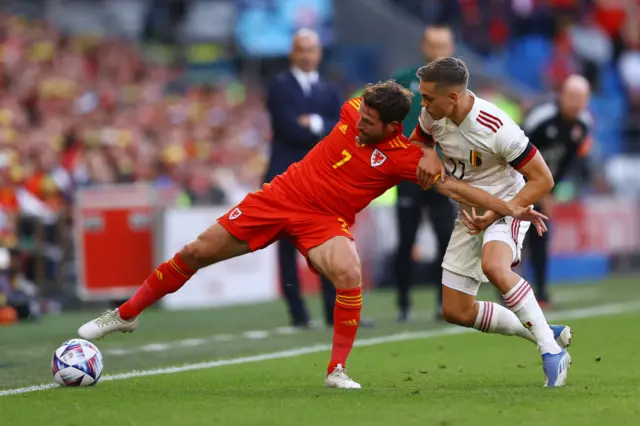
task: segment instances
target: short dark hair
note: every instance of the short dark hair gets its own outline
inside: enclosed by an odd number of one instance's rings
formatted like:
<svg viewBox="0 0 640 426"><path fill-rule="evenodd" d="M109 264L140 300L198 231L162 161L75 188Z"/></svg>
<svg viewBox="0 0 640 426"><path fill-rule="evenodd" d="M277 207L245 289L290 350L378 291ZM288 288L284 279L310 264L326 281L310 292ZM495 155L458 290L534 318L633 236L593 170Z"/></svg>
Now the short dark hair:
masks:
<svg viewBox="0 0 640 426"><path fill-rule="evenodd" d="M362 96L363 101L368 107L377 111L383 123L388 123L396 121L401 122L405 119L411 108L411 99L414 93L392 80L388 80L376 84L370 83L365 86Z"/></svg>
<svg viewBox="0 0 640 426"><path fill-rule="evenodd" d="M452 57L443 57L435 60L426 65L419 68L416 75L422 82L431 82L435 83L437 87L467 86L469 77L469 72L465 63L460 59Z"/></svg>

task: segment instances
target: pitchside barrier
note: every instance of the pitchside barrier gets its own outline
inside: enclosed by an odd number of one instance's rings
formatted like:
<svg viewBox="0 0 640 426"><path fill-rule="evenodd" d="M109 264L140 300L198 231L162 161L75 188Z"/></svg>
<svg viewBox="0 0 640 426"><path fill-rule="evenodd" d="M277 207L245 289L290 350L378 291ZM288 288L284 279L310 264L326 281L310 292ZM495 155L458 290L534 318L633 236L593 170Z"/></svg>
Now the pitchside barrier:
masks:
<svg viewBox="0 0 640 426"><path fill-rule="evenodd" d="M118 185L80 190L77 197L75 216L75 244L78 273L77 293L84 300L114 300L129 297L155 266L172 255L234 206L175 208L176 194L142 185ZM603 278L611 272L611 259L639 257L640 249L640 207L637 201L625 198L595 197L557 206L551 228L551 250L550 279L554 282L583 282ZM281 295L275 245L266 249L204 269L194 276L188 286L164 299L163 306L170 309L216 306L274 300ZM397 240L396 222L393 205L372 205L359 214L352 232L356 238L362 262L365 288L372 289L381 276L389 272L384 270L393 256ZM418 261L432 259L435 252L431 224L425 223L420 231L415 252ZM308 270L305 260L300 256L298 261L304 294L316 293L319 288L318 277Z"/></svg>

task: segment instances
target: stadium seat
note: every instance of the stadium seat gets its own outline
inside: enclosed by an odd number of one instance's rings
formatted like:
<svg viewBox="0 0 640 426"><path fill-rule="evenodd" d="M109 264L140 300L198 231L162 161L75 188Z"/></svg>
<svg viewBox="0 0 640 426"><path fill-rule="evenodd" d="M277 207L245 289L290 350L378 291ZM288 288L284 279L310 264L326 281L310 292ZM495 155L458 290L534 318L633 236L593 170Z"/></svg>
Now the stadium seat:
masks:
<svg viewBox="0 0 640 426"><path fill-rule="evenodd" d="M516 40L510 45L508 54L507 69L510 76L535 90L544 90L542 75L543 76L545 66L551 58L552 48L551 42L547 38L536 36L530 36Z"/></svg>

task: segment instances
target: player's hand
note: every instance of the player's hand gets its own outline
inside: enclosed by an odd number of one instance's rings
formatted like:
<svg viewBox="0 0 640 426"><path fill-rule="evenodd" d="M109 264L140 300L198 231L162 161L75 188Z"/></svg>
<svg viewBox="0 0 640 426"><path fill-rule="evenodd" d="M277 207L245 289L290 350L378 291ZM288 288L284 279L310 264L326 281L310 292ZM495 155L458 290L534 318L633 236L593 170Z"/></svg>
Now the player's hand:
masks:
<svg viewBox="0 0 640 426"><path fill-rule="evenodd" d="M306 114L305 114L298 117L298 122L300 126L308 128L310 127L310 115Z"/></svg>
<svg viewBox="0 0 640 426"><path fill-rule="evenodd" d="M486 211L483 215L477 216L475 208L472 208L471 216L466 210L462 210L462 220L464 224L469 230L469 235L476 235L480 233L500 218L499 215L492 211Z"/></svg>
<svg viewBox="0 0 640 426"><path fill-rule="evenodd" d="M539 236L543 234L548 231L545 221L549 219L549 218L541 213L534 210L532 206L525 207L515 206L511 206L513 211L512 216L517 219L524 221L529 221L534 225Z"/></svg>
<svg viewBox="0 0 640 426"><path fill-rule="evenodd" d="M466 210L462 210L462 220L464 224L469 230L469 235L477 235L499 219L501 216L492 211L485 212L484 215L478 216L473 207L471 216ZM535 227L537 232L540 236L548 231L545 221L549 218L536 211L531 207L523 208L525 207L513 206L514 214L514 218L525 221L530 221Z"/></svg>
<svg viewBox="0 0 640 426"><path fill-rule="evenodd" d="M416 174L419 185L424 189L428 189L435 183L435 179L439 177L439 178L443 183L446 178L446 171L442 162L434 149L426 148L427 149L422 149L423 155L418 164Z"/></svg>
<svg viewBox="0 0 640 426"><path fill-rule="evenodd" d="M541 236L546 232L548 231L548 230L544 221L542 218L539 217L530 222L535 226L538 235Z"/></svg>

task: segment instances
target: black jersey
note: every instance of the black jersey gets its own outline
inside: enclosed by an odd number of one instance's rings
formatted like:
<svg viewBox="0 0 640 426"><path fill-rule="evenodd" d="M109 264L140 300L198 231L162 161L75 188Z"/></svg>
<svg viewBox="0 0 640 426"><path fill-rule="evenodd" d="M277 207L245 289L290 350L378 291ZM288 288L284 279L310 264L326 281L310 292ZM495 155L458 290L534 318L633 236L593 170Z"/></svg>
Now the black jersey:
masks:
<svg viewBox="0 0 640 426"><path fill-rule="evenodd" d="M567 173L579 153L582 144L588 139L592 126L592 119L589 111L583 111L576 120L565 119L560 113L557 101L551 100L535 106L524 116L523 129L533 145L537 147L547 164L556 182L560 181Z"/></svg>

